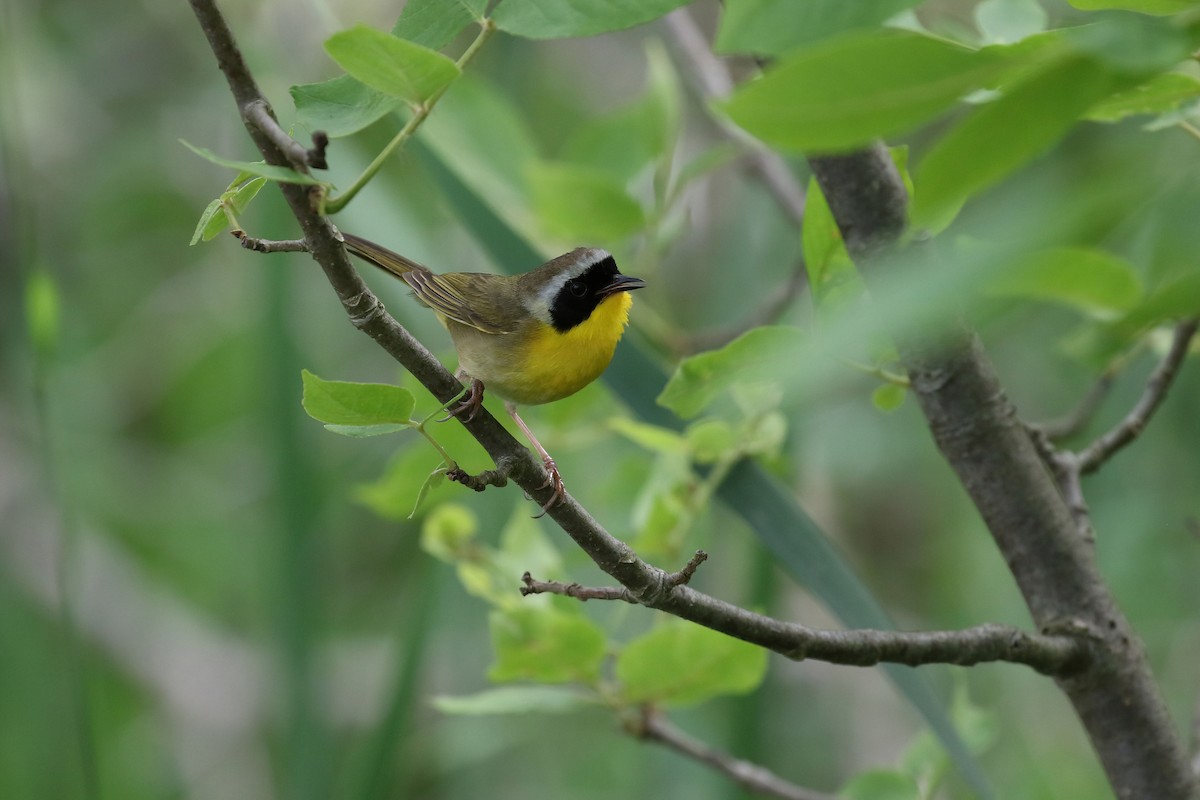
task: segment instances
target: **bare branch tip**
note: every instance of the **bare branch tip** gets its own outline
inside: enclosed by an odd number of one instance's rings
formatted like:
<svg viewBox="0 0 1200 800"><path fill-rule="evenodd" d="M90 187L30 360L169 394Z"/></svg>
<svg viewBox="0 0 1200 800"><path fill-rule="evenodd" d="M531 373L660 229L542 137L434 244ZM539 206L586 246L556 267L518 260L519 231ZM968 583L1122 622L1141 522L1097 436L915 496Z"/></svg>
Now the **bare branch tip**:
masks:
<svg viewBox="0 0 1200 800"><path fill-rule="evenodd" d="M476 475L471 475L459 467L450 470L447 474L447 479L461 484L477 492L482 492L489 486L503 487L507 485L511 470L511 464L501 462L496 469L482 471Z"/></svg>
<svg viewBox="0 0 1200 800"><path fill-rule="evenodd" d="M705 562L708 558L708 554L702 550L697 550L684 567L677 572L668 574L665 580L666 585L671 588L682 585L687 585L695 574L701 564Z"/></svg>

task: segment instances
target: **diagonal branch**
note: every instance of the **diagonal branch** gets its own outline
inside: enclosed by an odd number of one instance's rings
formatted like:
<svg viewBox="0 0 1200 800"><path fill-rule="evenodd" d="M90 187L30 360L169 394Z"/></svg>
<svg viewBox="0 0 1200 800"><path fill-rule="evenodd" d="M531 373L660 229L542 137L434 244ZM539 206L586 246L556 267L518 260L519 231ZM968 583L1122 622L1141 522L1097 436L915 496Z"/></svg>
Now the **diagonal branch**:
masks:
<svg viewBox="0 0 1200 800"><path fill-rule="evenodd" d="M629 733L637 738L662 744L683 755L705 764L722 773L748 790L788 800L834 800L833 796L800 787L785 780L762 766L736 758L726 752L718 750L689 736L669 722L651 708L645 707L638 719L629 721L626 726Z"/></svg>
<svg viewBox="0 0 1200 800"><path fill-rule="evenodd" d="M1145 390L1137 403L1127 416L1113 428L1081 451L1078 456L1078 468L1081 474L1088 474L1096 470L1117 452L1138 437L1163 401L1187 354L1199 323L1195 318L1177 325L1169 351L1150 377Z"/></svg>

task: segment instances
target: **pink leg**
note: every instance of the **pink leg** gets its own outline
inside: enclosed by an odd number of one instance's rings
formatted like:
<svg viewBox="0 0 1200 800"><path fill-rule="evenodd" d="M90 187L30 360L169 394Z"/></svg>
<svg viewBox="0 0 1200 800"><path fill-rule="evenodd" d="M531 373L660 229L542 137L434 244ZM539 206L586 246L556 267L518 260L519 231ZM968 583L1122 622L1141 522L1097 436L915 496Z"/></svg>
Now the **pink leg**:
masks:
<svg viewBox="0 0 1200 800"><path fill-rule="evenodd" d="M531 430L518 414L514 403L506 403L506 410L521 429L543 460L548 476L546 482L537 488L553 487L554 491L551 497L542 508L542 514L546 513L549 509L562 501L566 494L564 484L553 459L541 444Z"/></svg>

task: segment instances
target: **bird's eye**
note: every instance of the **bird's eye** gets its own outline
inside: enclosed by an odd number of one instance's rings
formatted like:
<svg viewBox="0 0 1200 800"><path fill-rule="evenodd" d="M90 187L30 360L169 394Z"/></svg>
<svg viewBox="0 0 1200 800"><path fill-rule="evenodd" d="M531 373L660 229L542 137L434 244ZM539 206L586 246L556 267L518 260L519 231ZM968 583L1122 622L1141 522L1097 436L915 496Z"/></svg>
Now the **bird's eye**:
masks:
<svg viewBox="0 0 1200 800"><path fill-rule="evenodd" d="M569 291L574 297L581 298L585 296L588 290L587 286L584 282L577 280L568 281L567 287Z"/></svg>

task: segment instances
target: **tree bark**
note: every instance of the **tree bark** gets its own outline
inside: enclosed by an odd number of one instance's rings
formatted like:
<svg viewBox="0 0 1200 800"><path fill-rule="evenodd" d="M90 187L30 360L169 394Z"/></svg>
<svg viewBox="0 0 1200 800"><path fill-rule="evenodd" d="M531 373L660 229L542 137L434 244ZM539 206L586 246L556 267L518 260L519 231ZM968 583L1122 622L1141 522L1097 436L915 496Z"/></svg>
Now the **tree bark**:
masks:
<svg viewBox="0 0 1200 800"><path fill-rule="evenodd" d="M1083 723L1117 797L1147 800L1195 800L1200 792L1189 769L1184 749L1155 683L1142 646L1099 573L1090 541L1081 535L1068 506L1021 423L976 335L962 321L952 321L935 336L901 336L897 345L935 442L973 500L1009 567L1037 625L1045 633L1070 633L1092 642L1089 664L1077 674L1057 679ZM809 161L850 251L870 287L876 252L895 244L905 227L907 199L902 181L885 147L879 144L845 156L810 157Z"/></svg>

